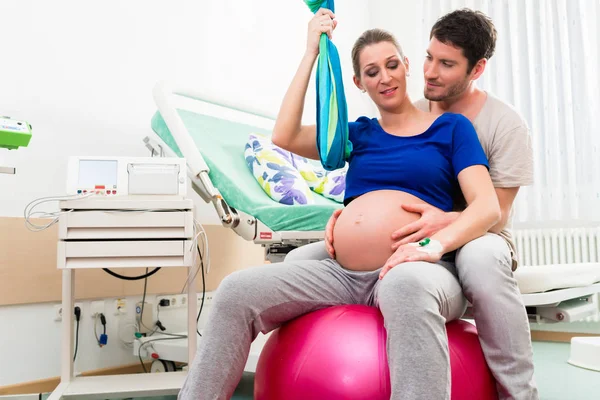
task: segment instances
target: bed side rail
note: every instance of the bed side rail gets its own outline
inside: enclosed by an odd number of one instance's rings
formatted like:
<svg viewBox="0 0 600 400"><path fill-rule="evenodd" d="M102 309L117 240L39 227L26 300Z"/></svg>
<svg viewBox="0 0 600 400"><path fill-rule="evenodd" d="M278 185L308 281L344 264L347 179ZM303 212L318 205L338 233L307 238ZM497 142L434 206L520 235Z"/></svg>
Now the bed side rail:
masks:
<svg viewBox="0 0 600 400"><path fill-rule="evenodd" d="M208 169L195 175L190 166L189 162L186 157L188 169L188 176L195 192L207 203L212 203L223 226L234 229L234 231L247 240L253 240L256 235L256 228L251 224L240 224L241 219L236 210L230 207L217 189L213 184L208 174ZM165 157L163 156L178 157L160 138L151 138L147 136L143 140L145 145L150 151L153 156Z"/></svg>

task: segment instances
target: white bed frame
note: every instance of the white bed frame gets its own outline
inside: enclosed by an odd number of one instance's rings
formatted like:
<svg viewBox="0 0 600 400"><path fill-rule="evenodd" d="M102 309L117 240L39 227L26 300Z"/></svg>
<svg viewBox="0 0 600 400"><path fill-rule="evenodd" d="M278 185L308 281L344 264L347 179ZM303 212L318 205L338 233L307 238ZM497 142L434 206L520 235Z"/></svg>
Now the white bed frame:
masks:
<svg viewBox="0 0 600 400"><path fill-rule="evenodd" d="M535 322L572 322L588 319L599 321L600 265L600 226L596 224L588 226L529 228L516 229L514 233L520 266L514 274L520 287L525 305L531 309L536 308L530 315Z"/></svg>
<svg viewBox="0 0 600 400"><path fill-rule="evenodd" d="M264 246L267 259L272 262L282 261L288 252L299 246L324 239L324 231L273 231L258 219L230 206L225 200L209 178L210 170L195 143L190 136L176 108L199 112L208 112L212 115L228 119L234 116L236 121L251 124L261 128L272 129L276 116L231 102L226 102L207 95L183 88L178 88L165 82L158 82L153 91L154 100L161 115L187 161L188 167L188 174L194 190L205 202L213 205L223 226L233 230L244 239ZM174 157L178 156L156 135L144 138L145 146L155 155Z"/></svg>

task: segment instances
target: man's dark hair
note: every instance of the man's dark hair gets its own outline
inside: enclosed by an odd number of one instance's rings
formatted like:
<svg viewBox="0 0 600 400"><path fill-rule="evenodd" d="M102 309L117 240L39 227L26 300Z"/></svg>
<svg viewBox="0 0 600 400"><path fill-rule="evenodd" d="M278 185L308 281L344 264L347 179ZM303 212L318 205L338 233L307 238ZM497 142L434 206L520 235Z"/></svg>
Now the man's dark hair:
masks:
<svg viewBox="0 0 600 400"><path fill-rule="evenodd" d="M468 60L468 68L467 73L470 73L473 68L478 61L483 58L490 59L494 53L496 40L497 36L497 32L491 19L482 12L468 9L460 9L447 14L440 18L434 25L431 30L430 39L434 37L442 43L462 49L464 55Z"/></svg>

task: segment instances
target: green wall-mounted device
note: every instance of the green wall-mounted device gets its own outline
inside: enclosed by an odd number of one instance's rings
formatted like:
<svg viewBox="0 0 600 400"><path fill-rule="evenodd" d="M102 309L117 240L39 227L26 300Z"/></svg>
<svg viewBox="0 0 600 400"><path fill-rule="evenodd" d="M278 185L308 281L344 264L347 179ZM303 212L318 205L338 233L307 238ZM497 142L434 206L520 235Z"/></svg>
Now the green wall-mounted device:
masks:
<svg viewBox="0 0 600 400"><path fill-rule="evenodd" d="M14 150L20 147L27 147L32 137L32 128L30 124L25 121L19 120L14 120L9 117L0 117L0 148L5 148L10 150ZM0 174L15 174L16 170L14 167L0 166Z"/></svg>
<svg viewBox="0 0 600 400"><path fill-rule="evenodd" d="M31 139L32 133L32 128L30 124L21 120L14 120L7 117L0 117L0 148L17 149L20 147L27 147Z"/></svg>

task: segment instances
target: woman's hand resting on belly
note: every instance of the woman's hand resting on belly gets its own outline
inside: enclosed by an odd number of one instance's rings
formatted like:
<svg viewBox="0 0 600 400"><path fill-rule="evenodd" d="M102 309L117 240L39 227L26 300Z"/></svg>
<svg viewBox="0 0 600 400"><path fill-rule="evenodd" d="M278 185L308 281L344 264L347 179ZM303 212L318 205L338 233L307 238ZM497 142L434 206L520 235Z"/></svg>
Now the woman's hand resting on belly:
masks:
<svg viewBox="0 0 600 400"><path fill-rule="evenodd" d="M408 193L394 190L381 190L364 194L352 201L340 214L333 228L333 248L336 260L346 269L357 270L373 270L383 267L394 253L392 235L398 229L419 219L420 215L403 210L401 204L428 203Z"/></svg>
<svg viewBox="0 0 600 400"><path fill-rule="evenodd" d="M325 233L325 239L324 241L326 246L326 250L329 255L333 259L335 259L335 251L333 245L333 237L334 227L337 220L343 209L336 209L333 213L328 222L326 226Z"/></svg>

